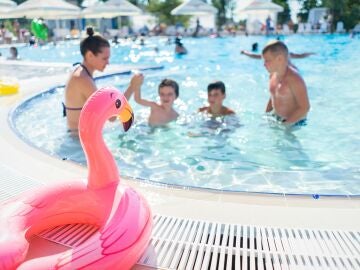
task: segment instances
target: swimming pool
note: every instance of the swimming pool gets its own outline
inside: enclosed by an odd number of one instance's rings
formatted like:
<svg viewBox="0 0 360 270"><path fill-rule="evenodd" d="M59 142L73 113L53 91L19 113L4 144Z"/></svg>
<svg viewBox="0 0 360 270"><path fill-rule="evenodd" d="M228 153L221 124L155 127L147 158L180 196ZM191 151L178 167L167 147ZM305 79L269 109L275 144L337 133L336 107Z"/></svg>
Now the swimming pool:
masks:
<svg viewBox="0 0 360 270"><path fill-rule="evenodd" d="M268 98L267 87L267 75L261 61L247 58L239 54L239 50L248 48L255 39L261 47L267 42L265 37L210 39L185 39L190 54L180 58L174 57L165 66L164 70L147 72L143 90L144 96L150 99L157 99L156 87L162 78L171 77L180 83L180 97L175 105L181 116L179 120L165 128L150 129L146 124L148 110L131 101L135 112L135 123L128 133L123 133L117 123L107 123L104 132L106 142L111 148L119 165L121 174L162 183L223 190L272 193L307 194L360 195L360 155L358 151L360 142L360 127L357 123L360 113L356 100L360 97L356 88L359 84L360 59L354 56L360 41L346 36L289 36L285 41L293 52L301 52L308 48L314 48L316 55L306 59L293 60L294 64L299 68L308 86L311 108L308 119L308 125L297 130L288 131L270 123L263 113ZM64 89L60 87L49 92L41 94L21 104L12 114L11 121L20 136L38 148L62 158L84 163L84 157L78 142L66 134L65 119L61 117L61 103ZM237 112L237 118L213 121L196 114L197 109L206 103L206 85L214 79L222 79L227 87L226 104ZM130 78L126 75L115 75L96 81L99 86L114 85L123 90Z"/></svg>

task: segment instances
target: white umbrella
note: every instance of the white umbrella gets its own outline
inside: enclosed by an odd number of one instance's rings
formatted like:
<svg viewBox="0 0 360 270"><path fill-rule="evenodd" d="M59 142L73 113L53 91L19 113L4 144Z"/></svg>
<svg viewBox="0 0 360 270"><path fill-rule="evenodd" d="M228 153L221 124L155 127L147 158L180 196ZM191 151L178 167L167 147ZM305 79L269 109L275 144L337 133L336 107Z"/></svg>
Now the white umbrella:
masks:
<svg viewBox="0 0 360 270"><path fill-rule="evenodd" d="M96 4L100 2L100 0L85 0L81 3L81 7L85 8Z"/></svg>
<svg viewBox="0 0 360 270"><path fill-rule="evenodd" d="M9 18L7 13L12 9L16 7L17 4L14 2L10 0L0 0L0 19L2 19Z"/></svg>
<svg viewBox="0 0 360 270"><path fill-rule="evenodd" d="M283 11L283 7L274 3L271 2L271 0L255 0L248 5L241 9L241 11L262 11L277 12L281 12Z"/></svg>
<svg viewBox="0 0 360 270"><path fill-rule="evenodd" d="M82 17L87 18L111 18L119 16L131 16L138 15L142 14L142 10L136 6L129 2L125 0L111 0L105 3L103 2L98 2L93 5L86 8L82 11Z"/></svg>
<svg viewBox="0 0 360 270"><path fill-rule="evenodd" d="M213 6L206 3L200 0L186 0L186 1L171 11L171 15L202 15L213 14L217 12L217 9Z"/></svg>
<svg viewBox="0 0 360 270"><path fill-rule="evenodd" d="M80 14L80 8L63 0L28 0L23 3L19 5L8 13L9 17L16 18L24 17L29 18L38 18L40 17L44 19L67 19L78 18Z"/></svg>
<svg viewBox="0 0 360 270"><path fill-rule="evenodd" d="M8 0L0 0L0 11L3 12L6 10L4 9L10 9L16 6L17 5L14 1Z"/></svg>

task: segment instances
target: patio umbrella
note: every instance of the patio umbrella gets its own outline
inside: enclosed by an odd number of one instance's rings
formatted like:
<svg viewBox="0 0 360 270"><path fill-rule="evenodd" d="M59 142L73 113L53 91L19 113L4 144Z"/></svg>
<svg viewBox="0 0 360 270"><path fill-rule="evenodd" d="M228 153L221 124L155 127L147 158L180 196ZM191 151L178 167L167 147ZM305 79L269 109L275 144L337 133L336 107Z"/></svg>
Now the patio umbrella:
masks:
<svg viewBox="0 0 360 270"><path fill-rule="evenodd" d="M283 11L283 7L274 3L271 2L271 0L255 0L248 5L241 9L240 11L260 11L277 12L281 12Z"/></svg>
<svg viewBox="0 0 360 270"><path fill-rule="evenodd" d="M9 17L14 18L26 17L27 18L39 18L56 20L57 19L67 19L78 18L80 14L80 8L63 0L28 0L23 3L19 5L8 13Z"/></svg>
<svg viewBox="0 0 360 270"><path fill-rule="evenodd" d="M4 9L10 9L16 7L17 4L13 1L9 0L0 0L0 11L3 12L6 10Z"/></svg>
<svg viewBox="0 0 360 270"><path fill-rule="evenodd" d="M81 3L81 7L86 8L90 6L94 5L100 2L100 0L85 0Z"/></svg>
<svg viewBox="0 0 360 270"><path fill-rule="evenodd" d="M86 8L82 11L82 17L87 18L112 18L120 16L131 16L138 15L142 14L142 10L136 6L126 0L111 0L106 2L98 2L93 5Z"/></svg>
<svg viewBox="0 0 360 270"><path fill-rule="evenodd" d="M217 12L217 9L213 6L206 3L200 0L186 0L186 1L171 11L171 15L202 15L213 14Z"/></svg>
<svg viewBox="0 0 360 270"><path fill-rule="evenodd" d="M17 4L13 1L9 0L0 0L0 19L2 19L9 18L7 13L12 9L16 7Z"/></svg>

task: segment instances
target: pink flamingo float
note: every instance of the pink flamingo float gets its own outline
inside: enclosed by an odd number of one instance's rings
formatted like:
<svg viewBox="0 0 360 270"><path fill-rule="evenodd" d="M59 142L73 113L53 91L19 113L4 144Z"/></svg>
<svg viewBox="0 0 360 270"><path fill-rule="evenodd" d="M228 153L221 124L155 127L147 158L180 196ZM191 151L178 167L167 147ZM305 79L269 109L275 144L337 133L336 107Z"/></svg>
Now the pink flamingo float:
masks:
<svg viewBox="0 0 360 270"><path fill-rule="evenodd" d="M0 206L0 269L30 269L34 270L49 269L130 269L137 261L143 253L149 242L152 226L152 217L150 209L144 198L131 188L121 184L117 167L114 159L104 142L102 136L102 129L106 120L113 115L118 115L124 126L125 132L129 129L133 120L133 113L126 99L121 92L113 88L104 88L95 92L89 99L82 110L79 125L80 139L87 158L88 168L88 183L77 181L51 187L46 187L41 190L20 196ZM40 257L25 261L29 245L28 240L34 235L44 230L55 226L73 223L86 223L98 226L99 230L84 243L72 249L52 255Z"/></svg>

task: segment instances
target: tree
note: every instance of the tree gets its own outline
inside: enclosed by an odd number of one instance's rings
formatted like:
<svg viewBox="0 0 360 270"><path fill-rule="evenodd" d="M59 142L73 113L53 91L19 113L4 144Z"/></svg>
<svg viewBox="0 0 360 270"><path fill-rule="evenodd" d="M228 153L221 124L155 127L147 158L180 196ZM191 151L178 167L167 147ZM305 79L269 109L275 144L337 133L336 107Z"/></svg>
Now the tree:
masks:
<svg viewBox="0 0 360 270"><path fill-rule="evenodd" d="M218 9L217 18L217 25L219 28L227 22L227 17L231 17L233 15L233 11L235 8L236 4L236 0L212 0L212 5Z"/></svg>
<svg viewBox="0 0 360 270"><path fill-rule="evenodd" d="M291 15L290 12L290 8L287 0L274 0L273 2L277 4L282 6L284 8L283 12L279 13L278 16L278 22L279 24L283 24L287 23L290 19Z"/></svg>
<svg viewBox="0 0 360 270"><path fill-rule="evenodd" d="M360 4L359 0L324 0L324 6L328 8L329 9L329 13L331 16L331 30L334 31L337 22L339 21L343 21L346 29L352 29L360 20Z"/></svg>
<svg viewBox="0 0 360 270"><path fill-rule="evenodd" d="M360 22L360 4L359 0L347 0L344 13L340 16L340 21L341 19L344 23L345 29L349 30L354 28L356 24Z"/></svg>
<svg viewBox="0 0 360 270"><path fill-rule="evenodd" d="M147 10L158 18L159 23L164 23L168 25L175 25L176 23L180 23L184 25L184 26L188 26L188 21L189 23L190 16L183 16L185 15L178 16L174 16L170 14L171 10L172 10L181 4L182 0L150 0L148 6L147 5Z"/></svg>
<svg viewBox="0 0 360 270"><path fill-rule="evenodd" d="M321 5L320 1L318 0L298 0L298 1L301 5L300 13L298 15L301 19L301 21L305 22L308 20L309 12L312 8L320 7Z"/></svg>

